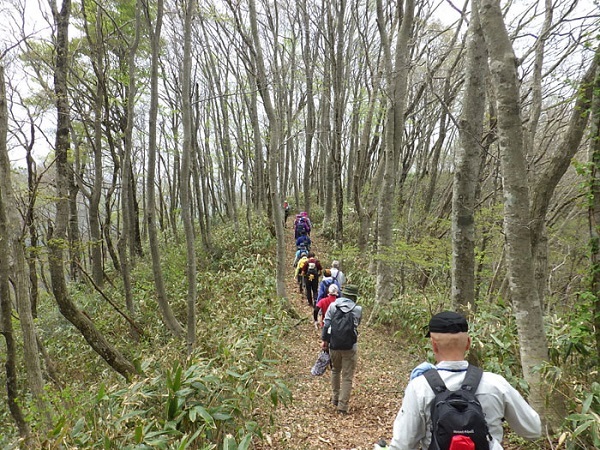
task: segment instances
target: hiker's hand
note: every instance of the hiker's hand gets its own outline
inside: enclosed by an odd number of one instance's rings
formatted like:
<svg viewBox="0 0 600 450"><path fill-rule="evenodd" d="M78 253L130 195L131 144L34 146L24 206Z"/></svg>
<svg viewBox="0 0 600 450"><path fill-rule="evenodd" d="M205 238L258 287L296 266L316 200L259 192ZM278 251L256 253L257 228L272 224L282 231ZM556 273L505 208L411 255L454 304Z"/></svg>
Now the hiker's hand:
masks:
<svg viewBox="0 0 600 450"><path fill-rule="evenodd" d="M328 342L324 341L322 341L321 346L323 350L327 350L329 345Z"/></svg>

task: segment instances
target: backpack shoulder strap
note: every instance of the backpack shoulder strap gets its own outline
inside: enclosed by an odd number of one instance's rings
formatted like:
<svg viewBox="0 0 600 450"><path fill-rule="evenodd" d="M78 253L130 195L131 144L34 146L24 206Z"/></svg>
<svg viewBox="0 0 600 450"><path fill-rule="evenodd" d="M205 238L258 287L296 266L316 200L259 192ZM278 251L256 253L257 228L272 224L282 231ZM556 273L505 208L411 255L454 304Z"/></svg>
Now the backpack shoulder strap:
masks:
<svg viewBox="0 0 600 450"><path fill-rule="evenodd" d="M436 395L447 390L447 388L444 382L439 374L437 369L430 369L423 373L423 375Z"/></svg>
<svg viewBox="0 0 600 450"><path fill-rule="evenodd" d="M482 369L476 366L469 364L461 389L464 390L469 391L474 394L476 392L482 377L483 371Z"/></svg>

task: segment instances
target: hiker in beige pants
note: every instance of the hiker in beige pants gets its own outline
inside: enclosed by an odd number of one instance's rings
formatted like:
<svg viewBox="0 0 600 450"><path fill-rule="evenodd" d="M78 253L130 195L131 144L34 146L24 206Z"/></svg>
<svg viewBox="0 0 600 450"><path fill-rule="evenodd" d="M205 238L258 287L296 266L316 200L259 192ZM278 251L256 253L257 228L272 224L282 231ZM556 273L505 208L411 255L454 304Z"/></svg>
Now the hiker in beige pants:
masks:
<svg viewBox="0 0 600 450"><path fill-rule="evenodd" d="M353 378L355 372L357 360L357 348L349 350L330 350L330 354L332 363L331 379L332 393L332 402L337 408L338 412L345 413L348 411L348 404L350 397L352 388Z"/></svg>
<svg viewBox="0 0 600 450"><path fill-rule="evenodd" d="M357 360L357 328L360 323L362 315L362 308L356 304L358 289L353 285L346 285L342 290L341 296L329 306L325 316L322 337L323 341L322 345L324 349L329 349L332 363L332 372L331 377L332 393L331 402L336 408L338 413L348 414L348 407ZM340 320L340 317L345 317L349 320Z"/></svg>

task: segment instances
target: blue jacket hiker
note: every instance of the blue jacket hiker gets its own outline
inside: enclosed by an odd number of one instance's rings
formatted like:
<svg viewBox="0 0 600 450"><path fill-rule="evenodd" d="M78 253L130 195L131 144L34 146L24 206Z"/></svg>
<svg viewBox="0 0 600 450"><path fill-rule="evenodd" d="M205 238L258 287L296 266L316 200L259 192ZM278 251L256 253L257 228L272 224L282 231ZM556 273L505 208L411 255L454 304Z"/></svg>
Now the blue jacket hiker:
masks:
<svg viewBox="0 0 600 450"><path fill-rule="evenodd" d="M317 296L315 304L324 297L328 295L328 289L330 285L334 284L338 287L338 292L341 291L341 286L337 279L332 276L332 271L329 269L325 269L323 272L323 277L319 285Z"/></svg>
<svg viewBox="0 0 600 450"><path fill-rule="evenodd" d="M296 240L296 248L300 249L303 248L310 250L310 245L311 247L312 242L310 238L307 234L301 234Z"/></svg>

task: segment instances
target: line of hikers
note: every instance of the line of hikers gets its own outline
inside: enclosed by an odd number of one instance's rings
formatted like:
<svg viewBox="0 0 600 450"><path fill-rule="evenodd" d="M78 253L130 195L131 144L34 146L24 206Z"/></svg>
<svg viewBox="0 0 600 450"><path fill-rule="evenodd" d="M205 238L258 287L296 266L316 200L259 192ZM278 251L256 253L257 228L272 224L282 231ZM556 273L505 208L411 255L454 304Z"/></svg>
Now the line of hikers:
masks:
<svg viewBox="0 0 600 450"><path fill-rule="evenodd" d="M375 449L404 450L422 449L451 450L502 450L503 424L505 420L517 434L527 439L536 439L542 435L541 421L538 414L512 386L501 376L470 365L465 356L471 345L468 322L464 316L452 311L443 311L431 317L426 335L430 339L436 363L424 362L413 369L402 403L393 425L393 435L389 448L383 438L375 445ZM333 261L330 268L325 269L310 248L310 221L305 213L300 213L294 223L297 249L294 262L296 280L300 294L305 292L308 305L313 307L313 318L315 329L320 330L322 350L310 373L320 376L331 366L331 403L339 414L348 414L354 374L357 366L358 334L357 329L362 319L362 307L358 305L358 287L346 282L346 277L340 270L339 261Z"/></svg>

